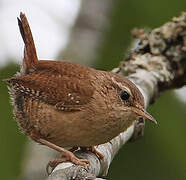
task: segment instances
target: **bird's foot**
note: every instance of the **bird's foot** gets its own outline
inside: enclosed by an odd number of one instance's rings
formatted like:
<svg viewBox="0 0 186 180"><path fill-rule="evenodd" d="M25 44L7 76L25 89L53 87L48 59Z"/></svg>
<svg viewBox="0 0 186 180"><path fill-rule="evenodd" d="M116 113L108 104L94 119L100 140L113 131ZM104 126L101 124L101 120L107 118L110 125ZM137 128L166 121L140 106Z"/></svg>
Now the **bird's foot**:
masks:
<svg viewBox="0 0 186 180"><path fill-rule="evenodd" d="M145 122L144 118L140 117L139 119L135 121L134 126L134 132L131 138L130 137L130 142L133 142L137 140L144 135L144 132Z"/></svg>
<svg viewBox="0 0 186 180"><path fill-rule="evenodd" d="M75 165L79 165L85 167L89 164L91 163L86 159L80 159L75 156L72 152L66 150L65 152L62 152L62 157L58 159L52 160L47 164L46 170L48 174L49 175L58 164L65 162L71 162L75 164ZM49 168L51 168L50 172L49 173Z"/></svg>
<svg viewBox="0 0 186 180"><path fill-rule="evenodd" d="M102 155L103 154L96 150L97 149L93 146L91 146L87 148L87 149L96 155L100 160L104 160L104 156Z"/></svg>
<svg viewBox="0 0 186 180"><path fill-rule="evenodd" d="M62 153L62 157L58 159L52 160L47 164L46 169L48 176L58 164L64 162L69 162L67 161L74 163L76 165L78 165L86 167L88 163L89 164L91 163L86 159L80 159L76 157L72 152L78 149L78 147L73 147L70 151L56 145L40 137L35 131L31 131L29 135L31 138L37 142L47 146L61 153ZM49 168L51 168L50 172L49 173Z"/></svg>

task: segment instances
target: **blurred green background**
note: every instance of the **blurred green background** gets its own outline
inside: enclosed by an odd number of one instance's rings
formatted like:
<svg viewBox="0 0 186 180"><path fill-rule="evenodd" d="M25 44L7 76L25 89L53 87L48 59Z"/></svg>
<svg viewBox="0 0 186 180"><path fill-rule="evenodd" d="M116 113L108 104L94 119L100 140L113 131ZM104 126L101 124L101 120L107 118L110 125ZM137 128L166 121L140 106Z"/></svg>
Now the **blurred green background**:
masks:
<svg viewBox="0 0 186 180"><path fill-rule="evenodd" d="M146 124L145 134L143 138L133 143L127 143L120 151L113 161L108 174L108 179L114 179L121 180L125 179L130 180L143 180L147 179L154 180L160 179L161 180L167 179L172 180L182 180L186 179L186 158L185 154L186 150L186 105L177 99L173 91L165 92L149 109L149 110L158 122L158 127L148 122ZM175 1L165 0L158 0L154 1L144 0L139 1L135 0L116 0L110 13L111 23L110 28L105 31L103 44L97 51L98 55L96 60L95 67L101 69L110 70L118 65L123 58L128 46L130 45L131 38L130 31L135 27L147 27L154 28L159 26L173 17L179 15L182 11L186 10L186 1L184 0ZM23 157L24 145L27 140L19 131L12 114L12 107L10 106L6 84L1 81L0 84L0 160L0 179L5 180L11 180L18 176L20 172L20 165ZM12 63L0 68L0 80L6 78L10 77L18 71L18 65Z"/></svg>

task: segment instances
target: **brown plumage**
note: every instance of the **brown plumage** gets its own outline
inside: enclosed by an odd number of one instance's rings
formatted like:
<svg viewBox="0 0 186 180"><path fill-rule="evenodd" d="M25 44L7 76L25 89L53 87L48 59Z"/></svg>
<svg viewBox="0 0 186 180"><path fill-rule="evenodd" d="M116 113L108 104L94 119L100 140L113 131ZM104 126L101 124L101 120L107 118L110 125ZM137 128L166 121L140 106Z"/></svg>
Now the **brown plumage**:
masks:
<svg viewBox="0 0 186 180"><path fill-rule="evenodd" d="M15 117L23 132L34 140L40 143L48 146L58 151L63 153L62 159L55 161L51 161L49 165L54 166L60 162L68 160L80 165L85 165L88 161L79 159L70 152L61 147L86 147L103 159L103 156L92 147L109 141L120 133L124 131L140 116L142 116L154 121L154 120L144 109L144 100L142 95L135 85L129 80L111 72L100 71L95 69L68 62L63 62L42 60L38 60L35 47L30 28L25 15L21 13L18 22L21 34L25 44L23 64L21 68L21 73L7 80L11 87L10 93L13 101L14 113Z"/></svg>

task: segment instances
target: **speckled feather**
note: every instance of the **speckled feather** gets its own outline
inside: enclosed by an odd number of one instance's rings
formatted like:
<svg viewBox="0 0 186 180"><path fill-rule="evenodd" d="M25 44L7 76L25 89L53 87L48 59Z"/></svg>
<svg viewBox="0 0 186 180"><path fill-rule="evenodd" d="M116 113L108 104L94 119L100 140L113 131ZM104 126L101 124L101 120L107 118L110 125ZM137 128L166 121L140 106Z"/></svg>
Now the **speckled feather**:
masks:
<svg viewBox="0 0 186 180"><path fill-rule="evenodd" d="M87 67L67 62L47 61L40 61L35 68L35 71L31 73L19 76L14 77L7 80L7 82L20 91L22 95L26 96L30 96L35 99L37 99L54 106L59 110L69 111L70 110L78 110L84 105L90 101L92 96L94 92L94 88L91 83L91 79L89 73L91 73L92 69Z"/></svg>

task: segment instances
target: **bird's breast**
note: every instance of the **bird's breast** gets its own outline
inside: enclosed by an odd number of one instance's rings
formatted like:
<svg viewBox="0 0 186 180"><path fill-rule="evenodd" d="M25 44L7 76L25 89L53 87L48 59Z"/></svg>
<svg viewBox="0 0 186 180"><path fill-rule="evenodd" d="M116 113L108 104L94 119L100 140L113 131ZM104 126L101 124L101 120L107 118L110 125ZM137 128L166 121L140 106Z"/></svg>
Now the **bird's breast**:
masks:
<svg viewBox="0 0 186 180"><path fill-rule="evenodd" d="M14 92L12 96L14 105L14 113L18 123L25 134L29 136L29 132L33 129L43 138L53 143L62 147L85 146L92 146L101 144L109 141L116 136L121 132L125 130L130 126L133 121L131 121L132 116L129 111L123 112L110 108L106 105L104 101L96 101L97 103L95 105L94 101L86 106L80 111L66 112L58 110L52 105L47 104L37 99L30 97L23 96L19 93Z"/></svg>

